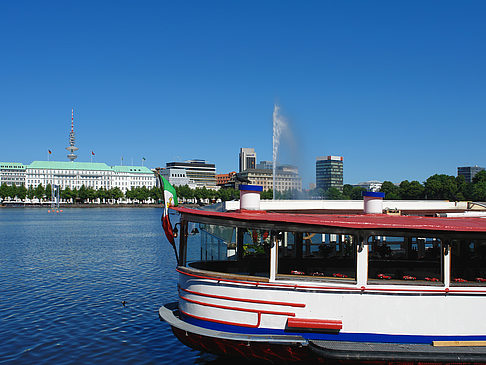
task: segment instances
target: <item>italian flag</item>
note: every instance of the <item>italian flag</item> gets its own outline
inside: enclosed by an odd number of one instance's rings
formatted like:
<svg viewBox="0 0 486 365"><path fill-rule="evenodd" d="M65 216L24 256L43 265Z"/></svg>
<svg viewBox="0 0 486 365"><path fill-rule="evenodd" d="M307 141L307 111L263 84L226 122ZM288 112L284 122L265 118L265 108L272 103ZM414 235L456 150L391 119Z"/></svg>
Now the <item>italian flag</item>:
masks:
<svg viewBox="0 0 486 365"><path fill-rule="evenodd" d="M162 225L167 238L172 245L175 246L174 235L172 227L170 222L168 208L171 206L178 206L178 201L175 188L162 176L159 175L159 180L163 193L163 197L164 207L162 219Z"/></svg>

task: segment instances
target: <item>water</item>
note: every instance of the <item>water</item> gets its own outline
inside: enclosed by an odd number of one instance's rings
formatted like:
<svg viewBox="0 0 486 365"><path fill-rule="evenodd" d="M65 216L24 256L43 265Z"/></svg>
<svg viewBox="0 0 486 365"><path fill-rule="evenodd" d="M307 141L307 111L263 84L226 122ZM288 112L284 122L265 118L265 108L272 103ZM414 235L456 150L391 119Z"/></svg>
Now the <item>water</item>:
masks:
<svg viewBox="0 0 486 365"><path fill-rule="evenodd" d="M173 250L161 233L160 208L128 208L66 209L60 214L47 214L47 209L25 208L0 208L0 364L63 364L67 363L138 364L218 364L224 361L211 355L199 353L181 344L173 335L168 325L158 319L158 308L164 303L177 300L175 262Z"/></svg>
<svg viewBox="0 0 486 365"><path fill-rule="evenodd" d="M273 113L273 155L272 153L273 159L273 200L275 200L276 190L276 170L279 148L280 142L280 138L282 133L286 128L286 124L284 120L280 114L280 107L275 103Z"/></svg>

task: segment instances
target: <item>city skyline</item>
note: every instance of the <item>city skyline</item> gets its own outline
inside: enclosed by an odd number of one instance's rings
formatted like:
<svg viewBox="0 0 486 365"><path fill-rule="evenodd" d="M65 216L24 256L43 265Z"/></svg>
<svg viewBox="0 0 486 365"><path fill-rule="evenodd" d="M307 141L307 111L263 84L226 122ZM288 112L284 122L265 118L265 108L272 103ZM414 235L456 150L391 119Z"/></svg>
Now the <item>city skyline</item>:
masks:
<svg viewBox="0 0 486 365"><path fill-rule="evenodd" d="M345 157L344 182L352 184L368 180L424 180L437 172L455 176L458 166L486 166L486 157L481 148L485 130L486 48L484 44L486 4L476 1L458 4L448 1L438 4L421 2L391 3L380 1L372 3L272 2L166 4L151 2L136 5L120 2L70 4L61 2L42 4L27 2L1 4L0 29L7 35L1 60L0 119L3 128L0 160L25 163L48 159L48 150L52 151L51 159L64 161L72 110L74 107L78 161L90 161L91 151L95 152L94 160L112 165L129 164L140 165L144 156L146 165L156 167L168 161L180 161L201 158L215 164L218 174L238 170L238 150L243 146L254 148L260 160L272 160L272 112L274 103L278 103L292 130L282 143L282 163L298 165L306 187L315 180L314 163L316 156L339 155Z"/></svg>

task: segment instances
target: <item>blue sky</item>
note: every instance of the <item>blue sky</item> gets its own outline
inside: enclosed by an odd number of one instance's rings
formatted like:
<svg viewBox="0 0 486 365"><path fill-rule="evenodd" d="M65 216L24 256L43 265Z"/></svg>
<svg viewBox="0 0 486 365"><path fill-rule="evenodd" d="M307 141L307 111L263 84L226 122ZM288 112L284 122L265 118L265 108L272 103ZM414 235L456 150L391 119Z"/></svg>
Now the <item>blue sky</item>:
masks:
<svg viewBox="0 0 486 365"><path fill-rule="evenodd" d="M259 160L272 160L272 113L274 103L278 103L292 130L292 136L282 140L282 162L298 163L306 184L314 181L316 156L343 155L345 184L374 179L399 182L405 179L422 181L436 173L455 175L457 166L486 165L485 145L486 117L486 2L480 1L182 1L67 1L33 2L21 1L0 2L0 120L1 126L0 161L30 162L47 159L47 149L53 150L52 159L66 161L71 108L75 108L76 135L80 161L90 161L89 153L93 149L97 163L119 164L122 155L125 163L139 163L144 156L148 167L164 166L169 161L200 158L216 164L218 174L238 169L239 147L255 147Z"/></svg>

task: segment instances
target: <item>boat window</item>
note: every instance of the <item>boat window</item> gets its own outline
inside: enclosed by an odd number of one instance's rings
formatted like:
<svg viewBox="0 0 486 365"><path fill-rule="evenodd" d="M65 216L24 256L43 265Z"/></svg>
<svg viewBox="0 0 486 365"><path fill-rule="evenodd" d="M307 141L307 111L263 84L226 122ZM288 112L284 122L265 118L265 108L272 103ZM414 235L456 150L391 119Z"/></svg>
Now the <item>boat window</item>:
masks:
<svg viewBox="0 0 486 365"><path fill-rule="evenodd" d="M453 240L451 243L451 286L486 286L486 240Z"/></svg>
<svg viewBox="0 0 486 365"><path fill-rule="evenodd" d="M278 249L278 272L279 278L288 279L291 275L293 279L298 278L307 279L314 278L320 280L336 280L340 281L345 280L352 281L356 279L356 239L350 235L344 235L308 232L304 233L290 232L282 232L277 235Z"/></svg>
<svg viewBox="0 0 486 365"><path fill-rule="evenodd" d="M369 283L377 283L394 282L398 281L402 284L406 282L413 284L443 284L441 243L439 239L433 238L405 237L379 236L370 236L368 240L369 253L368 276Z"/></svg>
<svg viewBox="0 0 486 365"><path fill-rule="evenodd" d="M206 270L225 273L231 273L245 275L269 277L269 267L271 232L263 230L216 225L188 222L188 233L186 257L186 265L196 268Z"/></svg>

